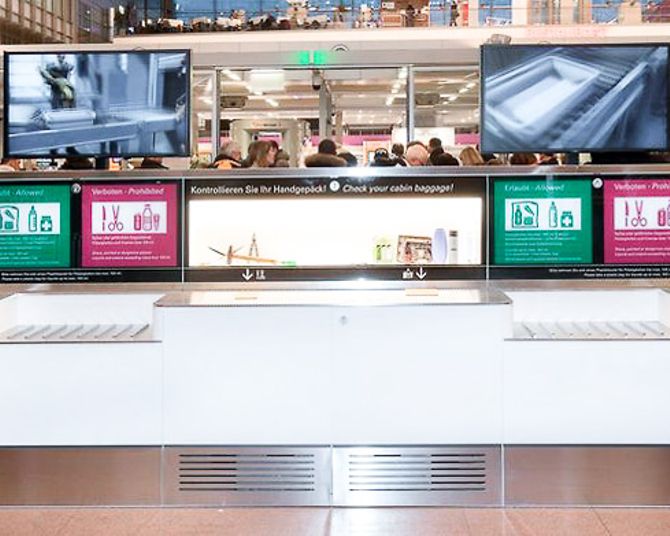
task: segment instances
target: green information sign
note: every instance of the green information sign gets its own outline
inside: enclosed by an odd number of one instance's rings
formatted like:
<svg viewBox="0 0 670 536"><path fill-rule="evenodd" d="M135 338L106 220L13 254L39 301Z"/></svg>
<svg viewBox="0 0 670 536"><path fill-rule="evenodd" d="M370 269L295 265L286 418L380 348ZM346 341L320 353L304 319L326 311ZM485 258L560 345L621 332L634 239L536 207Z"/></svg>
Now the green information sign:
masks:
<svg viewBox="0 0 670 536"><path fill-rule="evenodd" d="M494 188L494 263L503 265L522 264L526 265L592 262L592 201L591 182L587 179L557 180L516 180L495 180Z"/></svg>
<svg viewBox="0 0 670 536"><path fill-rule="evenodd" d="M70 187L66 185L42 186L32 185L0 186L0 268L65 268L70 266Z"/></svg>

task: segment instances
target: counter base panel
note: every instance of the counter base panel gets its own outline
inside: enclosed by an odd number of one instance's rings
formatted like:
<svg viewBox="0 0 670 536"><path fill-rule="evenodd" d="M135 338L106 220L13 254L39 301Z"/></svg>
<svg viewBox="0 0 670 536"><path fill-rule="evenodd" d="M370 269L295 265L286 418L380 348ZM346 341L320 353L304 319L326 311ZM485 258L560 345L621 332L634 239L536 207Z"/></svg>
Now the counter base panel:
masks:
<svg viewBox="0 0 670 536"><path fill-rule="evenodd" d="M566 506L599 505L604 506L666 506L670 504L670 447L664 446L506 446L504 454L505 472L505 504L511 506L530 506L543 505Z"/></svg>
<svg viewBox="0 0 670 536"><path fill-rule="evenodd" d="M670 446L600 446L474 445L374 446L321 446L73 447L0 447L0 506L198 506L211 507L244 506L582 506L670 506Z"/></svg>

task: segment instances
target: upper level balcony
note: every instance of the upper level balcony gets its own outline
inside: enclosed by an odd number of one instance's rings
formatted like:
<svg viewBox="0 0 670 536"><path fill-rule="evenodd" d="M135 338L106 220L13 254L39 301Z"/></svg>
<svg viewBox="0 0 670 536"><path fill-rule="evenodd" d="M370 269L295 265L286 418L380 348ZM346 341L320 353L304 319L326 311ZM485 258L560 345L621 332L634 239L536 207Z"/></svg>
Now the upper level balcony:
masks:
<svg viewBox="0 0 670 536"><path fill-rule="evenodd" d="M417 27L499 27L541 25L613 25L628 25L670 22L670 0L420 0L372 1L356 0L195 0L182 0L181 3L161 2L161 9L147 2L122 6L116 10L116 30L119 35L146 33L219 32L289 30L354 29Z"/></svg>

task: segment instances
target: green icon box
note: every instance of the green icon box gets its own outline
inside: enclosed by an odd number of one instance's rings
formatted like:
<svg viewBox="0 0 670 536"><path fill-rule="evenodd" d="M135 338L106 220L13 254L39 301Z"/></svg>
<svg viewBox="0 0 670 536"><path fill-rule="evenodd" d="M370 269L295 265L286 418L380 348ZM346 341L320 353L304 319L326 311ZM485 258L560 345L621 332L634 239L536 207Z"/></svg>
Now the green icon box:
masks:
<svg viewBox="0 0 670 536"><path fill-rule="evenodd" d="M509 180L505 179L495 180L493 190L493 263L500 265L539 265L591 263L593 258L592 188L590 180L581 178L548 180L542 179L523 180L523 178Z"/></svg>

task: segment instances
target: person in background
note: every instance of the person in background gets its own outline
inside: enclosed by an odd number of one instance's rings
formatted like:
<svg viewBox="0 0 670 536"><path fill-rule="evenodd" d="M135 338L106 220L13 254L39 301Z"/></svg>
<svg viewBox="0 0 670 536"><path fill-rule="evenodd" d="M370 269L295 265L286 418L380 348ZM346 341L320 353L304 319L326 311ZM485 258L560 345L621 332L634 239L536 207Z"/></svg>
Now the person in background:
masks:
<svg viewBox="0 0 670 536"><path fill-rule="evenodd" d="M429 153L423 144L417 143L408 147L406 157L407 162L409 166L417 167L418 166L426 166L429 158Z"/></svg>
<svg viewBox="0 0 670 536"><path fill-rule="evenodd" d="M435 163L432 165L439 166L459 166L460 164L458 160L454 156L446 152L444 152L435 159Z"/></svg>
<svg viewBox="0 0 670 536"><path fill-rule="evenodd" d="M514 153L510 159L510 165L523 165L528 166L537 165L537 156L533 153Z"/></svg>
<svg viewBox="0 0 670 536"><path fill-rule="evenodd" d="M498 158L492 158L486 161L486 166L503 166L506 164L505 163L502 159Z"/></svg>
<svg viewBox="0 0 670 536"><path fill-rule="evenodd" d="M217 156L211 166L213 168L221 170L242 168L241 159L241 148L236 142L230 141L223 145L221 151Z"/></svg>
<svg viewBox="0 0 670 536"><path fill-rule="evenodd" d="M438 158L443 154L445 154L443 147L439 146L441 147L437 147L430 152L429 160L428 165L433 165L431 166L437 165L436 163Z"/></svg>
<svg viewBox="0 0 670 536"><path fill-rule="evenodd" d="M163 157L144 157L140 165L140 169L170 169L163 164Z"/></svg>
<svg viewBox="0 0 670 536"><path fill-rule="evenodd" d="M541 165L561 165L557 157L554 153L541 153L538 164Z"/></svg>
<svg viewBox="0 0 670 536"><path fill-rule="evenodd" d="M20 160L11 158L4 158L0 163L0 172L12 172L21 171L20 164Z"/></svg>
<svg viewBox="0 0 670 536"><path fill-rule="evenodd" d="M481 154L475 148L471 147L466 147L459 153L459 158L463 166L475 166L484 165L485 161Z"/></svg>
<svg viewBox="0 0 670 536"><path fill-rule="evenodd" d="M396 158L392 158L389 154L388 150L384 148L379 148L375 150L373 159L369 166L374 167L394 167L398 164Z"/></svg>
<svg viewBox="0 0 670 536"><path fill-rule="evenodd" d="M67 158L66 158L65 162L60 166L59 170L83 170L94 169L94 166L91 160L88 158L80 156L72 156Z"/></svg>
<svg viewBox="0 0 670 536"><path fill-rule="evenodd" d="M274 167L279 168L290 168L290 157L288 153L281 148L276 154Z"/></svg>
<svg viewBox="0 0 670 536"><path fill-rule="evenodd" d="M249 147L248 161L250 168L266 168L273 167L275 163L275 159L277 152L272 145L272 144L267 141L260 140L252 143Z"/></svg>
<svg viewBox="0 0 670 536"><path fill-rule="evenodd" d="M252 162L250 156L252 152L255 152L255 146L259 143L256 139L256 141L252 141L249 145L247 149L247 156L243 159L241 161L241 167L243 168L247 168L251 167Z"/></svg>
<svg viewBox="0 0 670 536"><path fill-rule="evenodd" d="M408 150L412 147L418 145L422 146L427 151L430 153L430 151L429 147L424 144L423 142L417 140L413 140L409 142L407 146L407 150Z"/></svg>
<svg viewBox="0 0 670 536"><path fill-rule="evenodd" d="M403 144L399 143L393 144L391 152L392 158L395 158L396 162L396 165L401 166L407 166L408 164L405 157L405 148Z"/></svg>
<svg viewBox="0 0 670 536"><path fill-rule="evenodd" d="M427 148L429 152L431 152L438 148L442 148L442 140L436 137L434 137L429 140Z"/></svg>
<svg viewBox="0 0 670 536"><path fill-rule="evenodd" d="M347 151L343 151L339 153L338 152L337 156L345 161L347 167L357 167L358 165L358 160L355 155Z"/></svg>
<svg viewBox="0 0 670 536"><path fill-rule="evenodd" d="M403 159L405 155L405 149L403 144L401 143L394 143L392 146L391 153L398 159Z"/></svg>
<svg viewBox="0 0 670 536"><path fill-rule="evenodd" d="M450 9L450 21L449 26L457 26L458 24L458 18L460 14L459 12L457 0L451 0Z"/></svg>
<svg viewBox="0 0 670 536"><path fill-rule="evenodd" d="M345 160L337 156L337 147L334 141L330 139L322 139L319 144L317 153L309 156L305 158L305 167L346 167L347 164Z"/></svg>

